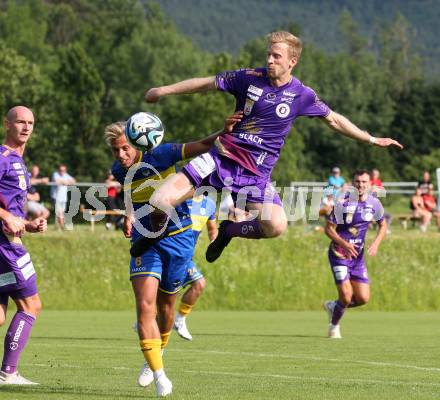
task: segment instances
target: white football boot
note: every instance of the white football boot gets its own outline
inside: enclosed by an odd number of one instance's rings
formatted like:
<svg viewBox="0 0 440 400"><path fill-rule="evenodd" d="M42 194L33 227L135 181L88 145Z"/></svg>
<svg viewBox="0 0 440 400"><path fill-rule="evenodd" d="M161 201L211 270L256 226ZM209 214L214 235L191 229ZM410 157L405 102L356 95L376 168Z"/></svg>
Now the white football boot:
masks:
<svg viewBox="0 0 440 400"><path fill-rule="evenodd" d="M0 371L0 385L38 385L38 383L33 382L21 376L17 371L13 373L9 374L2 371Z"/></svg>
<svg viewBox="0 0 440 400"><path fill-rule="evenodd" d="M147 387L154 381L154 377L153 372L150 368L147 362L145 362L142 367L139 375L137 381L138 385L142 387Z"/></svg>
<svg viewBox="0 0 440 400"><path fill-rule="evenodd" d="M329 326L328 333L328 337L331 339L342 339L342 337L340 331L340 325L334 325L330 323Z"/></svg>
<svg viewBox="0 0 440 400"><path fill-rule="evenodd" d="M171 394L172 392L172 383L165 374L163 371L158 378L155 381L157 396L160 397L165 397Z"/></svg>
<svg viewBox="0 0 440 400"><path fill-rule="evenodd" d="M186 317L180 316L178 313L177 315L174 322L174 328L177 332L180 337L186 340L190 341L193 339L186 325Z"/></svg>

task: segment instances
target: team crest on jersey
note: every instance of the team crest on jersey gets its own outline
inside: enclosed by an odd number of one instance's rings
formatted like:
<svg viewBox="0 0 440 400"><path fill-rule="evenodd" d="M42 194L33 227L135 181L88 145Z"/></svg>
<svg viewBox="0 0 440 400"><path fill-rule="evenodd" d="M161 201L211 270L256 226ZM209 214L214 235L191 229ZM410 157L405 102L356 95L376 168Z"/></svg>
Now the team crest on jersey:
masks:
<svg viewBox="0 0 440 400"><path fill-rule="evenodd" d="M355 214L351 213L347 213L346 218L346 223L349 224L353 221L353 215Z"/></svg>
<svg viewBox="0 0 440 400"><path fill-rule="evenodd" d="M276 113L278 117L283 118L287 118L290 113L290 106L286 103L281 103L277 105L276 109Z"/></svg>
<svg viewBox="0 0 440 400"><path fill-rule="evenodd" d="M255 102L253 100L247 99L246 100L246 101L244 109L244 115L249 115L251 113L253 106Z"/></svg>

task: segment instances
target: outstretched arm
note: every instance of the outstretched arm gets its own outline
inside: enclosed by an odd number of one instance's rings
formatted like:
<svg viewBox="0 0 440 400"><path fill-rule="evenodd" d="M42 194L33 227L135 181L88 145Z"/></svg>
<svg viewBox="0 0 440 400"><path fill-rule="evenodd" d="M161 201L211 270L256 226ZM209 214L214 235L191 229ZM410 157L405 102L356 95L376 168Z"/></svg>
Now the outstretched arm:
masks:
<svg viewBox="0 0 440 400"><path fill-rule="evenodd" d="M178 82L174 84L163 86L156 88L152 88L146 91L145 90L144 98L146 102L151 103L155 103L162 97L170 95L185 94L189 94L208 91L216 89L215 80L215 76L209 76L211 77L194 78Z"/></svg>
<svg viewBox="0 0 440 400"><path fill-rule="evenodd" d="M360 129L344 116L333 111L331 111L327 116L323 118L324 122L331 128L341 134L347 137L361 141L365 142L369 142L377 146L382 147L395 146L399 148L399 149L403 149L403 146L397 141L393 139L389 138L379 138L371 136L369 133Z"/></svg>
<svg viewBox="0 0 440 400"><path fill-rule="evenodd" d="M217 137L224 133L231 133L235 125L240 122L243 116L243 111L236 111L233 115L226 118L225 123L223 130L217 132L207 137L195 142L186 143L184 151L184 158L191 158L207 152L208 152L213 144Z"/></svg>

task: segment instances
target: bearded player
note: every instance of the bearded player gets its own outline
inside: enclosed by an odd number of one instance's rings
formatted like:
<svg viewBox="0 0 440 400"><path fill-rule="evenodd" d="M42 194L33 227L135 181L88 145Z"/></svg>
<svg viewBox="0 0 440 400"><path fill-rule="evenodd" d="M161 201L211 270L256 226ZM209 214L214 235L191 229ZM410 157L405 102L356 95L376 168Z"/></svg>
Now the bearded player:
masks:
<svg viewBox="0 0 440 400"><path fill-rule="evenodd" d="M353 184L355 191L346 194L342 201L337 202L328 219L325 229L326 234L331 240L328 255L331 269L338 293L338 299L334 301L325 301L324 307L328 314L329 322L328 337L334 339L341 339L340 322L347 308L362 306L368 302L370 297L370 285L365 260L366 233L371 222L376 221L379 227L376 237L366 250L370 256L375 256L387 231L387 226L382 205L378 199L370 193L370 173L366 170L360 170L355 172L353 179Z"/></svg>

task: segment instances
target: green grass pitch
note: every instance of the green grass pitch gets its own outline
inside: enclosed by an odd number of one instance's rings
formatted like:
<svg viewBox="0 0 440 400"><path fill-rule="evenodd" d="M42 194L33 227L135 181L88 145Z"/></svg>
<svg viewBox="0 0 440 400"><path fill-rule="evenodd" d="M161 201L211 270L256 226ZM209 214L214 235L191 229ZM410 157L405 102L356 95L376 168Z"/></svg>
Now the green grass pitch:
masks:
<svg viewBox="0 0 440 400"><path fill-rule="evenodd" d="M174 333L164 356L166 370L174 385L173 399L345 399L438 399L440 395L440 314L432 312L363 312L348 310L341 326L343 340L330 340L325 337L327 324L325 312L217 312L195 311L187 321L195 340L186 343ZM131 329L135 312L59 311L44 311L36 325L30 342L22 357L20 371L24 376L41 383L38 387L0 387L0 399L10 400L21 399L55 400L62 399L151 399L156 397L154 388L143 389L136 386L136 378L143 361L135 333ZM1 327L0 334L4 335L5 327Z"/></svg>

